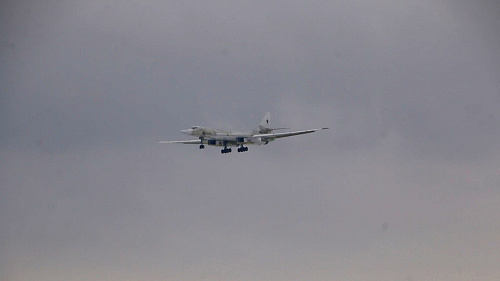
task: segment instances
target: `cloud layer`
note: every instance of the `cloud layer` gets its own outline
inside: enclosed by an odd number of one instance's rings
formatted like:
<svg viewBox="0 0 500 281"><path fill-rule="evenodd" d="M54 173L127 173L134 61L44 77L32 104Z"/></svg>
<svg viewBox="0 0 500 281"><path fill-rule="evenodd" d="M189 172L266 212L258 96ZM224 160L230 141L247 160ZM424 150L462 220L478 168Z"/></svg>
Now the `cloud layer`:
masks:
<svg viewBox="0 0 500 281"><path fill-rule="evenodd" d="M1 60L0 145L0 278L7 280L145 280L348 280L443 280L496 280L499 273L500 189L500 90L498 79L500 72L499 6L492 0L471 4L465 1L382 1L318 2L313 4L300 1L257 3L161 1L46 1L42 3L25 0L0 3ZM217 149L157 144L158 140L184 138L178 131L195 124L230 129L253 129L266 111L271 111L273 125L298 129L330 127L329 131L280 140L266 146L250 147L250 152L221 155Z"/></svg>

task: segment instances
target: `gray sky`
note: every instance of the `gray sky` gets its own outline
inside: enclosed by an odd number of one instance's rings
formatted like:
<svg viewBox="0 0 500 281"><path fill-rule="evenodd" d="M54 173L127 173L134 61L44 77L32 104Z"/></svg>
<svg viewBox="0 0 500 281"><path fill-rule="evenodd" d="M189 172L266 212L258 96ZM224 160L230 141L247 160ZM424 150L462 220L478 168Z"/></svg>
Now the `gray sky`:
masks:
<svg viewBox="0 0 500 281"><path fill-rule="evenodd" d="M440 280L497 280L500 275L500 85L500 5L494 1L294 1L35 1L1 1L0 10L0 280ZM273 126L299 129L330 127L329 131L277 141L267 146L251 146L249 152L221 155L218 148L201 150L191 145L157 145L158 140L185 139L179 130L196 124L228 129L253 129L267 111L271 112Z"/></svg>

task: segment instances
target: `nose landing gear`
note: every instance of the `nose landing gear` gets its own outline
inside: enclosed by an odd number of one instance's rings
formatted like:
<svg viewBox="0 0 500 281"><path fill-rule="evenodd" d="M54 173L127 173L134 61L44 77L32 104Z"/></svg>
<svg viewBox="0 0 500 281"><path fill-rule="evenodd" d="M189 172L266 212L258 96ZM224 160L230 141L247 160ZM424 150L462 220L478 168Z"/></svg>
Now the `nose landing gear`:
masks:
<svg viewBox="0 0 500 281"><path fill-rule="evenodd" d="M200 137L200 144L199 148L202 149L206 148L205 147L203 143L204 139L203 137Z"/></svg>

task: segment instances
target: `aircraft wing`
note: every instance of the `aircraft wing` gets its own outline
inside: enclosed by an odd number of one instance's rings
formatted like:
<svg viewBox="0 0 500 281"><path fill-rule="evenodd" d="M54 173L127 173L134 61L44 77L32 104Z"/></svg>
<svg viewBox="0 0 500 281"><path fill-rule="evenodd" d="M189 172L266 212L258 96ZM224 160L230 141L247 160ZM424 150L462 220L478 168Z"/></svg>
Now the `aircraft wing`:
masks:
<svg viewBox="0 0 500 281"><path fill-rule="evenodd" d="M259 137L263 139L271 139L287 137L305 134L311 133L322 130L329 129L327 128L319 128L317 129L313 129L297 131L288 132L276 133L261 134L253 135L253 137Z"/></svg>
<svg viewBox="0 0 500 281"><path fill-rule="evenodd" d="M158 143L165 144L174 143L191 144L201 144L201 140L197 139L198 140L193 140L177 141L161 141Z"/></svg>

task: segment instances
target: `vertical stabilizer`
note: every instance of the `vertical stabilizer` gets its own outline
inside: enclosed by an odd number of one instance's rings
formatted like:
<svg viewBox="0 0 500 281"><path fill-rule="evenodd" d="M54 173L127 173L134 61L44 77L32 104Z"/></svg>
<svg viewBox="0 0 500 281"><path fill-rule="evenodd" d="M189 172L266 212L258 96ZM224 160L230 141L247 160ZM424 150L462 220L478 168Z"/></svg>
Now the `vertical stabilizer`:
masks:
<svg viewBox="0 0 500 281"><path fill-rule="evenodd" d="M259 126L259 133L267 133L271 132L270 125L270 114L271 113L267 112L261 122Z"/></svg>

